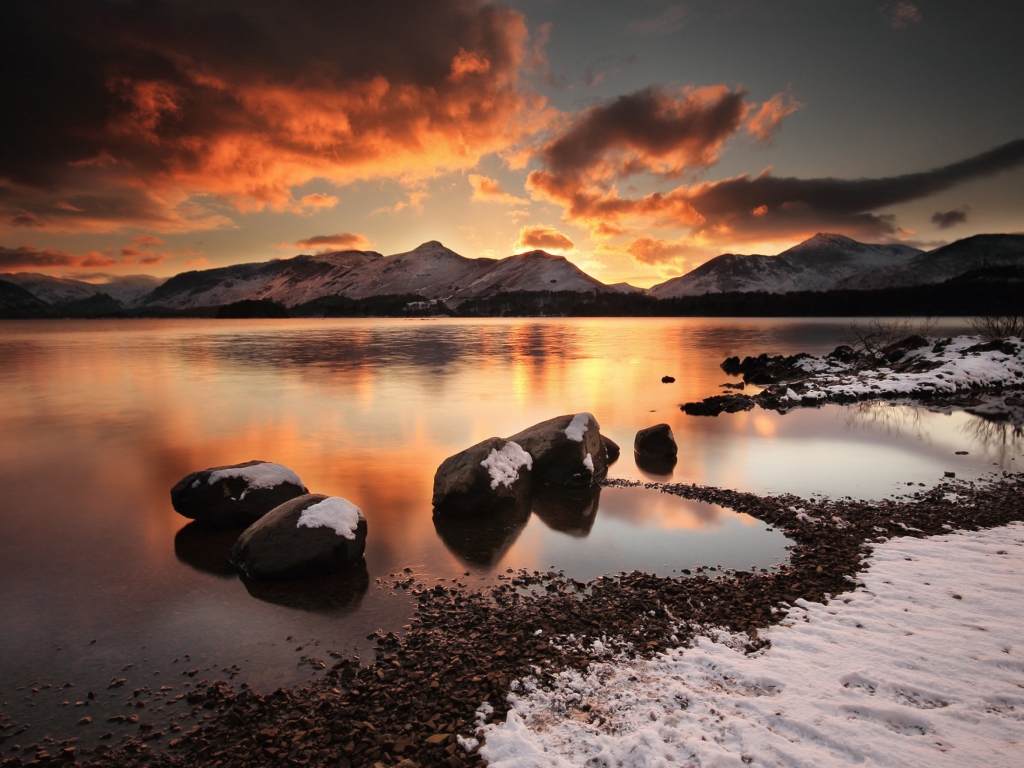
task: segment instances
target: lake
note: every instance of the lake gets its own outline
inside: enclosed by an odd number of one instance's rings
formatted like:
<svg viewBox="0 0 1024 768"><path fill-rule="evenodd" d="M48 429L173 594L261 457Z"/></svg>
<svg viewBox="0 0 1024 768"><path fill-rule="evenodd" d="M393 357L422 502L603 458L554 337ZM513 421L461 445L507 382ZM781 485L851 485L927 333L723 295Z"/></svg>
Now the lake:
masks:
<svg viewBox="0 0 1024 768"><path fill-rule="evenodd" d="M507 436L556 415L589 410L623 451L608 476L643 481L691 482L755 492L881 498L934 484L949 470L966 479L1020 466L1022 445L1012 431L964 413L944 414L877 404L775 413L760 410L711 418L685 416L678 405L724 391L720 361L733 354L827 352L849 337L849 320L627 319L364 320L173 320L0 322L0 699L3 714L33 726L20 740L28 744L50 731L73 728L80 717L123 713L134 688L185 690L189 680L222 678L233 673L261 690L296 682L318 673L302 657L331 662L329 651L371 653L370 632L400 630L412 613L413 598L387 584L408 567L417 581L486 585L517 569L563 571L579 581L635 568L668 575L703 564L729 569L768 568L786 558L786 538L751 517L647 489L604 488L576 510L538 510L521 531L498 542L480 541L474 531L435 529L430 504L433 473L444 458L490 436ZM237 532L212 534L192 526L169 505L170 486L191 471L251 459L279 462L295 469L312 492L343 496L362 508L370 525L364 570L300 585L245 583L223 561ZM648 474L635 465L630 448L638 428L669 422L679 445L679 460L669 474ZM169 700L144 715L157 723L175 715ZM931 332L947 336L967 329L951 320Z"/></svg>

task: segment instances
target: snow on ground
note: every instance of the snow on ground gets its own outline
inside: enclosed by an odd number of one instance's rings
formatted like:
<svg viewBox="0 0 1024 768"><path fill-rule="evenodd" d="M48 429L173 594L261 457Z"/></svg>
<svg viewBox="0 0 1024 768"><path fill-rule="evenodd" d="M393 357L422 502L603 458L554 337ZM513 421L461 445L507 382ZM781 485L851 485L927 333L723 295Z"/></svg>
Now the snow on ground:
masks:
<svg viewBox="0 0 1024 768"><path fill-rule="evenodd" d="M312 528L330 527L340 536L352 540L356 538L359 521L364 519L362 511L356 506L344 498L338 497L327 497L321 501L303 510L295 526Z"/></svg>
<svg viewBox="0 0 1024 768"><path fill-rule="evenodd" d="M887 367L854 372L849 364L827 358L808 357L798 362L797 366L815 376L805 383L812 389L808 396L821 398L816 392L845 396L881 395L898 396L953 394L974 388L1017 387L1024 385L1024 343L1019 339L1009 339L1005 349L1016 349L1012 355L1000 349L970 351L981 342L975 337L955 337L950 344L931 346L912 351L899 361L901 367L915 360L927 365L937 365L933 370L913 372L897 372Z"/></svg>
<svg viewBox="0 0 1024 768"><path fill-rule="evenodd" d="M742 651L746 636L723 633L644 661L593 664L587 673L565 672L554 689L541 689L531 680L522 681L505 723L485 726L482 752L493 768L544 766L878 766L985 766L989 768L1024 765L1024 523L1000 528L921 539L903 538L877 544L860 587L824 605L800 600L783 623L764 632L773 646L750 656Z"/></svg>

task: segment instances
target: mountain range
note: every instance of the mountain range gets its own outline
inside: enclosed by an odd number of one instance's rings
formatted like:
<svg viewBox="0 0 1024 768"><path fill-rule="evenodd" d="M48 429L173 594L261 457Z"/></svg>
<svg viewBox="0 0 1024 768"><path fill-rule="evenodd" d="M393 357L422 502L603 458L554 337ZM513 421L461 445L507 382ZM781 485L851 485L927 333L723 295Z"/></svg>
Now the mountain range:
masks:
<svg viewBox="0 0 1024 768"><path fill-rule="evenodd" d="M1024 268L1024 235L977 235L928 252L900 244L864 244L840 235L821 233L775 256L723 254L687 273L645 290L623 283L608 286L591 277L564 258L540 250L499 259L464 257L432 240L409 252L388 256L372 251L343 251L186 272L165 280L143 275L120 277L102 285L32 273L0 274L0 313L6 308L38 315L46 308L79 308L98 315L120 309L135 312L200 310L251 300L272 301L292 308L327 299L361 300L384 296L416 296L454 308L469 300L484 300L515 292L569 292L596 294L643 294L660 300L711 294L759 292L777 294L805 291L862 290L935 284L981 269L996 267Z"/></svg>

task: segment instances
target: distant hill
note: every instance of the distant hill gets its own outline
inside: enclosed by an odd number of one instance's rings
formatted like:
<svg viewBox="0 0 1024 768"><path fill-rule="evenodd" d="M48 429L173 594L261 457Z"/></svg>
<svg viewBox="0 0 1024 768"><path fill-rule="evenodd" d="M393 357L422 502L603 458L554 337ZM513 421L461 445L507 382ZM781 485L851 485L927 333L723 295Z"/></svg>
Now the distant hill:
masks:
<svg viewBox="0 0 1024 768"><path fill-rule="evenodd" d="M872 270L848 277L834 287L841 289L864 290L934 284L978 270L996 267L1024 267L1024 235L996 234L972 236L918 256L903 265Z"/></svg>
<svg viewBox="0 0 1024 768"><path fill-rule="evenodd" d="M864 244L840 235L819 233L813 237L775 256L726 254L714 258L685 275L670 280L649 289L650 294L658 298L675 298L713 293L754 292L782 293L829 290L845 278L872 270L903 266L923 252L905 245L876 245Z"/></svg>
<svg viewBox="0 0 1024 768"><path fill-rule="evenodd" d="M246 300L270 300L291 308L330 296L357 299L388 295L415 295L427 300L441 300L453 306L467 299L486 297L505 291L556 290L600 292L613 290L584 273L564 258L537 251L499 259L470 259L457 254L436 241L430 241L409 252L386 257L372 251L346 251L312 256L302 255L293 258L183 273L173 277L137 302L138 307L161 307L181 309L221 305Z"/></svg>
<svg viewBox="0 0 1024 768"><path fill-rule="evenodd" d="M723 254L688 273L645 290L623 283L606 285L586 274L565 258L537 250L500 259L464 257L432 240L408 252L388 256L372 251L351 250L185 272L164 281L150 276L121 276L101 285L31 273L0 275L9 286L17 287L43 303L32 310L21 295L6 289L12 312L48 311L50 316L77 317L110 316L215 316L218 307L244 302L271 302L286 307L290 316L349 316L459 313L463 305L472 314L536 311L573 312L572 302L586 303L590 312L602 307L614 314L658 314L669 310L652 302L708 297L708 301L687 304L679 311L748 314L754 305L771 315L781 306L818 315L841 293L845 314L859 314L856 303L861 292L863 308L880 306L866 293L940 285L968 274L974 302L986 284L1005 282L1024 269L1024 235L976 235L926 253L902 244L864 244L840 235L821 233L775 256ZM908 294L921 308L943 293ZM9 313L0 306L0 316L27 316ZM935 306L932 313L943 314L943 306ZM896 305L883 311L901 311Z"/></svg>
<svg viewBox="0 0 1024 768"><path fill-rule="evenodd" d="M46 303L19 286L11 282L0 280L0 318L13 319L47 317L52 316L52 308Z"/></svg>
<svg viewBox="0 0 1024 768"><path fill-rule="evenodd" d="M11 274L0 274L0 279L17 285L48 304L57 305L89 299L104 294L117 302L122 306L126 306L148 293L161 284L164 279L146 275L132 275L109 278L107 283L90 283L69 278L61 278L35 273L15 273Z"/></svg>

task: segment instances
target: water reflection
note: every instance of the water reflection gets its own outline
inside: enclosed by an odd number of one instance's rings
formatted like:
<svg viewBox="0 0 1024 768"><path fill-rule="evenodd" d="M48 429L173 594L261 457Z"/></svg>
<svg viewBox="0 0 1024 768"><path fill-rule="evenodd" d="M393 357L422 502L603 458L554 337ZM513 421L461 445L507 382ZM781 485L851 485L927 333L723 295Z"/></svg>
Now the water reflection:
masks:
<svg viewBox="0 0 1024 768"><path fill-rule="evenodd" d="M200 572L224 578L236 578L239 572L228 562L228 554L245 528L217 529L205 526L197 522L191 522L179 530L174 539L174 551L178 560Z"/></svg>
<svg viewBox="0 0 1024 768"><path fill-rule="evenodd" d="M308 612L337 614L341 616L353 613L359 606L369 587L369 574L365 560L360 560L357 564L338 572L315 577L277 581L258 581L240 577L250 596L262 601Z"/></svg>
<svg viewBox="0 0 1024 768"><path fill-rule="evenodd" d="M550 485L534 490L532 512L552 530L575 537L582 538L588 536L592 529L598 513L601 490L598 486L583 488L566 488Z"/></svg>
<svg viewBox="0 0 1024 768"><path fill-rule="evenodd" d="M478 511L473 514L434 511L433 521L436 532L449 551L468 566L489 569L496 565L516 542L530 518L530 508L525 505L503 505L490 510Z"/></svg>

